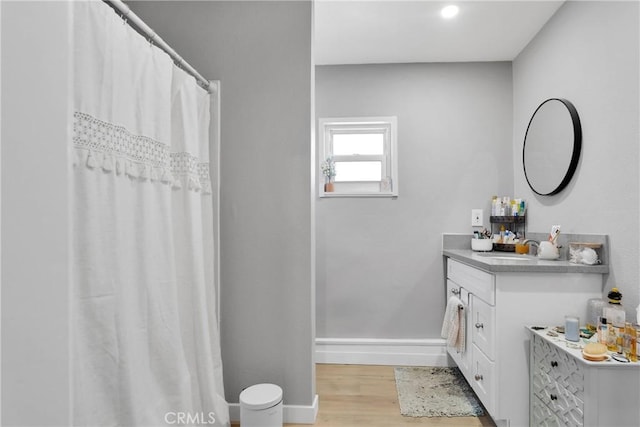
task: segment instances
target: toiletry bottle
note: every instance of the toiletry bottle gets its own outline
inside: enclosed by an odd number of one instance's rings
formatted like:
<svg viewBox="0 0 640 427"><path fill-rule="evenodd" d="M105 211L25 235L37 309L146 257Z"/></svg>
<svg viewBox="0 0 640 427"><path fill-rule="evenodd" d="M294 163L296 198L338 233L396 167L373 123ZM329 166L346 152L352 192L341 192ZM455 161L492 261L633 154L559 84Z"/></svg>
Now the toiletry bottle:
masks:
<svg viewBox="0 0 640 427"><path fill-rule="evenodd" d="M635 326L636 342L636 357L640 356L640 326Z"/></svg>
<svg viewBox="0 0 640 427"><path fill-rule="evenodd" d="M598 336L599 340L598 341L603 344L606 345L608 344L608 329L607 320L605 317L601 317L601 322L599 326Z"/></svg>
<svg viewBox="0 0 640 427"><path fill-rule="evenodd" d="M609 339L607 345L609 351L616 351L620 353L622 352L623 337L625 329L625 311L621 303L622 295L615 286L608 294L609 303L603 308L603 317L607 317L609 332Z"/></svg>
<svg viewBox="0 0 640 427"><path fill-rule="evenodd" d="M586 325L587 329L595 332L600 325L600 319L603 315L603 308L605 304L604 300L600 298L593 298L588 300L587 305L587 318Z"/></svg>
<svg viewBox="0 0 640 427"><path fill-rule="evenodd" d="M616 327L614 327L610 322L607 326L608 337L607 342L607 348L609 351L616 352L618 348L617 345L617 340Z"/></svg>
<svg viewBox="0 0 640 427"><path fill-rule="evenodd" d="M630 322L625 322L625 341L624 346L625 350L624 353L627 358L632 362L637 362L637 352L636 345L637 347L636 334L636 330Z"/></svg>

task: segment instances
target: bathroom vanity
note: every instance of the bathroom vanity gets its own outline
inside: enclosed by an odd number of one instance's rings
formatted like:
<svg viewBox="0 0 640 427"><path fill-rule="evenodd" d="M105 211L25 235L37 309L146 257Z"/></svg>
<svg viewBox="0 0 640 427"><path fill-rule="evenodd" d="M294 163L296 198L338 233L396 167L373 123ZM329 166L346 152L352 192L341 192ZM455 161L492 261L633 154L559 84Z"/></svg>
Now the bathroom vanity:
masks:
<svg viewBox="0 0 640 427"><path fill-rule="evenodd" d="M460 353L453 347L448 347L447 352L460 369L498 426L529 426L529 346L531 339L525 326L530 325L564 325L564 315L576 315L586 320L588 299L602 297L603 275L609 271L606 265L587 266L570 264L566 261L544 261L531 256L494 252L485 254L473 252L469 249L447 249L445 244L443 251L445 267L447 302L452 295L459 298L465 310L465 351Z"/></svg>

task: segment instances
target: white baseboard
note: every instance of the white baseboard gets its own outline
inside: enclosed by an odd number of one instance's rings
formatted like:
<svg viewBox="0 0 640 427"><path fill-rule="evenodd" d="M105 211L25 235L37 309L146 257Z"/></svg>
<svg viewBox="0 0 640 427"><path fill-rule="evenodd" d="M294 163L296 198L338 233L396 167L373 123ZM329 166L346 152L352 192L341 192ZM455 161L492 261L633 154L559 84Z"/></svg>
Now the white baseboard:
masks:
<svg viewBox="0 0 640 427"><path fill-rule="evenodd" d="M283 423L300 424L314 424L317 416L319 406L318 399L318 395L315 395L312 405L308 406L304 405L283 405ZM239 403L229 403L229 410L230 420L233 422L240 422L240 407Z"/></svg>
<svg viewBox="0 0 640 427"><path fill-rule="evenodd" d="M385 365L394 366L450 366L446 350L446 344L444 339L373 339L351 338L316 338L316 363L339 364Z"/></svg>

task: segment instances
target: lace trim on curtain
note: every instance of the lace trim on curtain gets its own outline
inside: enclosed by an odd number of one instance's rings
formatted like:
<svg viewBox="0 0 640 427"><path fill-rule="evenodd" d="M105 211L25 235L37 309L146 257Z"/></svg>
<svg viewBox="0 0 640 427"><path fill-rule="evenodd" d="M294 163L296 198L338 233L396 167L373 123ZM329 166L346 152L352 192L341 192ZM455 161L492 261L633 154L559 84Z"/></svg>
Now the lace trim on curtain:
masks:
<svg viewBox="0 0 640 427"><path fill-rule="evenodd" d="M171 153L167 145L147 137L130 133L126 128L102 121L85 113L75 112L74 116L73 141L75 149L88 152L82 160L89 169L101 169L106 172L113 172L117 175L124 175L144 181L155 181L170 185L175 189L180 189L186 186L189 190L198 191L202 190L202 194L211 194L211 183L208 162L200 162L198 158L187 152L181 152ZM80 159L75 159L73 165L81 163Z"/></svg>

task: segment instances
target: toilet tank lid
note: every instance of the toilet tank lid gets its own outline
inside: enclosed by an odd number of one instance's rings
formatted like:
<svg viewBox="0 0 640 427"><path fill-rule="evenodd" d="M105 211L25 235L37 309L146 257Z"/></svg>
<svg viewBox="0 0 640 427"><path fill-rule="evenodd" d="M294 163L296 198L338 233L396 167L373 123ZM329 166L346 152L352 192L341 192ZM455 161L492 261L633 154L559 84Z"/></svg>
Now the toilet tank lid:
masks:
<svg viewBox="0 0 640 427"><path fill-rule="evenodd" d="M282 400L283 393L281 387L273 384L264 383L262 384L256 384L245 389L241 392L239 397L241 406L249 409L256 410L266 409L279 404Z"/></svg>

